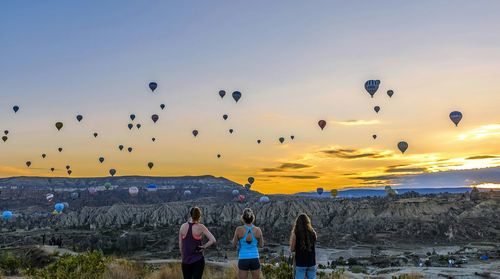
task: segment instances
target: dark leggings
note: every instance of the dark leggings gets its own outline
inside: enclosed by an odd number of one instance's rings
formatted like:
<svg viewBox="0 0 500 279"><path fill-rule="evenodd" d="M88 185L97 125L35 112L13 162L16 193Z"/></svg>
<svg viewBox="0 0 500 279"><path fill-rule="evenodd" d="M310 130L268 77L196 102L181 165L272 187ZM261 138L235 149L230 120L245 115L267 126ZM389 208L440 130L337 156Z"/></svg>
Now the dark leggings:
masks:
<svg viewBox="0 0 500 279"><path fill-rule="evenodd" d="M205 264L205 261L206 260L202 259L198 261L190 264L186 264L182 263L182 268L183 278L186 279L200 279L202 278Z"/></svg>

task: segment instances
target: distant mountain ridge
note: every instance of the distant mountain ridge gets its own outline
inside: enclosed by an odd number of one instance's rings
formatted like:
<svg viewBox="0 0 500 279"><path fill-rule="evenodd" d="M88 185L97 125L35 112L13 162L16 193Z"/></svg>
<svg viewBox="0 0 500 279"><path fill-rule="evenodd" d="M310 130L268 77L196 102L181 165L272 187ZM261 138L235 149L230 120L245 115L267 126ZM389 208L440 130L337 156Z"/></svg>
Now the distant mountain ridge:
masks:
<svg viewBox="0 0 500 279"><path fill-rule="evenodd" d="M472 189L472 187L452 187L448 188L394 188L398 194L404 194L410 192L415 192L421 195L448 193L453 194L470 192ZM347 198L370 197L382 197L387 195L384 189L372 189L362 188L360 189L354 189L338 190L337 198ZM331 194L326 190L324 193L320 195L316 192L302 192L294 194L295 196L308 197L327 198L331 198ZM487 190L485 189L479 189L482 190Z"/></svg>

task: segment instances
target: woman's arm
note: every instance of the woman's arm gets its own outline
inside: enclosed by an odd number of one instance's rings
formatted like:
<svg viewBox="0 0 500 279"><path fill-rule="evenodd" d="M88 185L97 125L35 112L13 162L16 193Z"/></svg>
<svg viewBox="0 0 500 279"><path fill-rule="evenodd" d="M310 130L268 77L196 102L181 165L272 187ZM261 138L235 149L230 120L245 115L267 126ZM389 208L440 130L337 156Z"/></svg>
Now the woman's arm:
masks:
<svg viewBox="0 0 500 279"><path fill-rule="evenodd" d="M257 238L258 242L258 247L263 248L264 244L264 241L262 232L260 228L257 228L259 233L259 237Z"/></svg>
<svg viewBox="0 0 500 279"><path fill-rule="evenodd" d="M181 225L179 232L178 243L179 241L179 248L181 256L181 259L183 255L182 254L182 231L185 225L184 223L183 225Z"/></svg>
<svg viewBox="0 0 500 279"><path fill-rule="evenodd" d="M239 238L238 237L238 228L236 228L233 239L233 247L236 249L238 249Z"/></svg>
<svg viewBox="0 0 500 279"><path fill-rule="evenodd" d="M296 237L294 233L292 231L292 234L290 240L290 248L291 252L295 252L296 246L295 248L296 244Z"/></svg>
<svg viewBox="0 0 500 279"><path fill-rule="evenodd" d="M202 226L203 234L208 238L208 242L203 245L202 248L205 249L211 246L216 243L216 240L212 233L203 225L200 226Z"/></svg>

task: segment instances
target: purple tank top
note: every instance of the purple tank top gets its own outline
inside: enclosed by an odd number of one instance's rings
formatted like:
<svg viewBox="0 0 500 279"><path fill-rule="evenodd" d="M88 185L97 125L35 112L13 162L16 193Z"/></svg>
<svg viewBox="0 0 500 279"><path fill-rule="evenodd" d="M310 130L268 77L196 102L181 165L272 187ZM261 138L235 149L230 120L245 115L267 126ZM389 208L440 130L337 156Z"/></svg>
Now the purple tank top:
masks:
<svg viewBox="0 0 500 279"><path fill-rule="evenodd" d="M189 227L188 231L186 235L182 240L182 255L183 253L182 263L187 264L192 264L204 258L203 253L197 248L202 245L201 237L199 240L194 238L192 233L192 229L193 223L188 223Z"/></svg>

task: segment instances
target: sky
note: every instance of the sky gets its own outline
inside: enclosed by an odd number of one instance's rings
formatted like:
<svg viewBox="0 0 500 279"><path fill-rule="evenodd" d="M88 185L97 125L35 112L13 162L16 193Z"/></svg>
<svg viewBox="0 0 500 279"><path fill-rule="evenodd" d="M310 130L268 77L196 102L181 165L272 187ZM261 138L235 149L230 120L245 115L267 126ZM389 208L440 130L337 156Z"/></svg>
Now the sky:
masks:
<svg viewBox="0 0 500 279"><path fill-rule="evenodd" d="M115 168L118 175L151 175L155 176L208 175L222 176L244 185L249 175L256 178L252 189L267 193L289 193L311 191L319 187L334 189L358 187L405 186L405 179L445 172L463 174L459 180L449 180L446 186L466 186L472 184L500 185L500 94L498 84L500 73L500 2L496 1L383 1L85 1L9 1L0 3L0 131L9 130L7 142L0 142L0 177L20 176L67 176L65 166L70 164L73 177L108 176L109 169ZM382 80L373 100L362 86L369 79ZM453 110L460 110L465 115L457 128L447 116ZM133 124L142 123L141 129L127 129L132 113L138 115ZM494 174L471 178L466 175L480 169ZM398 151L397 143L404 140L410 145L404 155ZM230 96L235 89L243 93L238 104ZM131 153L117 150L120 144L134 149ZM159 85L153 94L148 87L150 80ZM323 118L328 122L323 131L316 123ZM53 126L58 120L65 124L60 132ZM150 118L155 113L161 117L155 125ZM385 93L390 89L396 92L391 99ZM85 117L79 124L75 118L78 113ZM218 90L229 93L221 100ZM382 109L377 115L372 109L377 105ZM191 133L195 128L200 132L196 139ZM13 105L21 107L17 114L12 111ZM287 138L282 145L278 141L279 136ZM430 187L444 185L428 181ZM155 162L152 170L147 167L148 162Z"/></svg>

